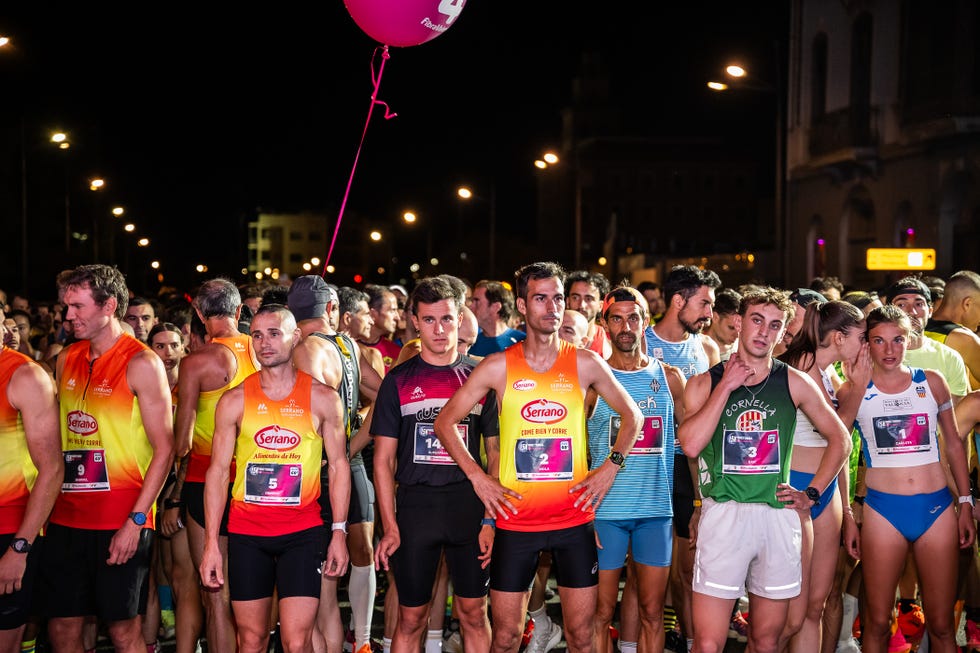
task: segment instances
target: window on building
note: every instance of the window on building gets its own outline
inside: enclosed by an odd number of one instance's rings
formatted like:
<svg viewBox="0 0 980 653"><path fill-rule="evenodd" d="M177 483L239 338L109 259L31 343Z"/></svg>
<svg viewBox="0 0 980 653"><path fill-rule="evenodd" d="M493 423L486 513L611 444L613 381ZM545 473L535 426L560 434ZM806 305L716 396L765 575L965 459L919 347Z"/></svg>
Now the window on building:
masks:
<svg viewBox="0 0 980 653"><path fill-rule="evenodd" d="M289 231L289 241L303 241L303 234L298 231Z"/></svg>

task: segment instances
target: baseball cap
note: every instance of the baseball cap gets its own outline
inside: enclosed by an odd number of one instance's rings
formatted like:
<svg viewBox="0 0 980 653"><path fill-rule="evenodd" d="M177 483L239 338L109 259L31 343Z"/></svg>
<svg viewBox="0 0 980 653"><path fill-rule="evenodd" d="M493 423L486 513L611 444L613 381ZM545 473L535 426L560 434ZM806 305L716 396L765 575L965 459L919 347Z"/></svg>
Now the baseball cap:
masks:
<svg viewBox="0 0 980 653"><path fill-rule="evenodd" d="M336 303L338 299L336 292L318 275L304 275L295 279L289 288L288 297L288 307L298 321L323 317L327 304L332 302Z"/></svg>
<svg viewBox="0 0 980 653"><path fill-rule="evenodd" d="M906 277L898 281L888 288L886 295L887 303L893 303L895 298L900 295L907 294L918 294L925 298L926 302L932 302L931 292L926 284L920 280L913 277Z"/></svg>
<svg viewBox="0 0 980 653"><path fill-rule="evenodd" d="M809 288L798 288L790 294L790 300L804 308L814 302L827 302L826 298L820 293Z"/></svg>

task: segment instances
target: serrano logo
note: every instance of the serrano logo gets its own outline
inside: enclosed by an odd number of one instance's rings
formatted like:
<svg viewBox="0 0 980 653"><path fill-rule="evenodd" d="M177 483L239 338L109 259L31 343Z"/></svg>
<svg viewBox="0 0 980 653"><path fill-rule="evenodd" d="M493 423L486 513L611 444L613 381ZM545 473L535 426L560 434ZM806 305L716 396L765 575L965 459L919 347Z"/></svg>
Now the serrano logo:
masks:
<svg viewBox="0 0 980 653"><path fill-rule="evenodd" d="M68 413L66 417L68 430L78 435L85 436L95 433L98 429L98 424L96 418L80 410L76 410Z"/></svg>
<svg viewBox="0 0 980 653"><path fill-rule="evenodd" d="M549 401L545 399L541 399L526 404L521 410L522 417L527 421L544 424L554 424L564 419L567 414L567 410L565 406L557 402Z"/></svg>
<svg viewBox="0 0 980 653"><path fill-rule="evenodd" d="M255 434L254 439L255 443L261 448L273 450L287 450L292 449L299 445L300 441L300 436L294 432L287 429L280 428L277 424L262 429Z"/></svg>
<svg viewBox="0 0 980 653"><path fill-rule="evenodd" d="M528 391L533 390L536 386L536 381L529 379L517 379L512 385L513 389L520 391Z"/></svg>

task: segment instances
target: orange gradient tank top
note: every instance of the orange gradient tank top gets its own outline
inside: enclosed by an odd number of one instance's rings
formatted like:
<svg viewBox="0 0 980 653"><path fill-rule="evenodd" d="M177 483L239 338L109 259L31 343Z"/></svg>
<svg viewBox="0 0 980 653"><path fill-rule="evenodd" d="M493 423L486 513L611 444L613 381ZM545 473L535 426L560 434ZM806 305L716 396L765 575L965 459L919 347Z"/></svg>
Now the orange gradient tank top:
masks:
<svg viewBox="0 0 980 653"><path fill-rule="evenodd" d="M561 340L559 354L552 368L545 372L537 372L528 367L524 354L525 343L519 343L505 350L507 378L501 405L500 424L500 483L524 496L521 501L511 500L517 506L518 514L497 521L497 528L520 531L541 531L567 528L592 521L595 513L572 506L576 496L569 494L569 489L584 479L588 472L587 447L584 412L584 394L579 382L576 348Z"/></svg>
<svg viewBox="0 0 980 653"><path fill-rule="evenodd" d="M316 432L311 412L312 377L298 370L293 392L280 401L269 400L261 388L259 374L253 374L244 381L244 406L240 432L236 442L235 456L239 471L234 480L229 518L229 531L237 534L271 536L288 534L323 525L318 500L320 493L320 472L323 443L320 435Z"/></svg>
<svg viewBox="0 0 980 653"><path fill-rule="evenodd" d="M66 470L62 490L56 501L50 521L65 526L77 528L115 530L125 523L139 495L153 452L143 426L138 400L129 387L126 375L129 362L136 354L149 349L142 342L124 333L108 351L90 361L90 341L81 340L64 351L66 358L59 386L62 442ZM151 528L154 521L151 508L146 527Z"/></svg>

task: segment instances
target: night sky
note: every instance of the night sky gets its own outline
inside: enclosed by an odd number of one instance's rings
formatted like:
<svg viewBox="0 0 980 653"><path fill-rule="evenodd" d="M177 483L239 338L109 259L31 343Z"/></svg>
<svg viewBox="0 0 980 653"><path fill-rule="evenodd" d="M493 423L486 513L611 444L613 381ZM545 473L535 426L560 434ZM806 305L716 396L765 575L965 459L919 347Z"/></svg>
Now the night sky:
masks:
<svg viewBox="0 0 980 653"><path fill-rule="evenodd" d="M101 202L126 206L128 216L152 242L153 255L177 273L170 281L189 283L194 262L206 261L212 272L234 274L246 262L240 225L256 210L338 212L370 105L372 52L378 44L361 31L340 0L315 3L236 4L219 14L209 7L206 15L190 5L101 4L60 9L49 6L36 15L0 16L0 31L16 39L18 50L0 52L0 79L8 90L1 113L5 233L19 236L19 156L19 123L23 122L32 200L58 207L67 181L50 163L52 151L38 152L51 129L60 127L72 136L70 183L80 217L87 211L84 179L98 173L110 184ZM454 25L440 37L415 47L391 48L378 95L399 117L387 121L374 109L343 220L396 221L409 205L421 214L456 211L451 190L460 182L496 181L499 229L516 231L533 218L535 207L533 158L560 144L561 109L568 104L583 50L599 51L629 133L645 136L731 137L771 158L772 102L747 95L720 99L703 86L736 56L765 76L773 74L773 39L786 39L788 2L588 3L469 0ZM0 288L19 287L21 274L16 264L0 270ZM31 275L46 275L50 256L31 250Z"/></svg>

